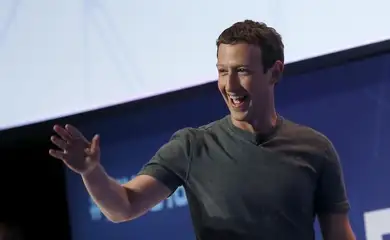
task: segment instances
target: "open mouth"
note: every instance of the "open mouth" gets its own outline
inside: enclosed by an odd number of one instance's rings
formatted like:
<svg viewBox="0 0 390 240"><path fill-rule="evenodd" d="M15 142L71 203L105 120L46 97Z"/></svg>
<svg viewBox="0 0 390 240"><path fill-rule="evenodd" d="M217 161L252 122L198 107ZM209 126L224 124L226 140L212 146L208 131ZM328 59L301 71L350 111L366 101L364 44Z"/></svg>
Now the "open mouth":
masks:
<svg viewBox="0 0 390 240"><path fill-rule="evenodd" d="M229 100L232 106L235 107L240 107L245 103L248 98L248 96L244 95L228 95Z"/></svg>

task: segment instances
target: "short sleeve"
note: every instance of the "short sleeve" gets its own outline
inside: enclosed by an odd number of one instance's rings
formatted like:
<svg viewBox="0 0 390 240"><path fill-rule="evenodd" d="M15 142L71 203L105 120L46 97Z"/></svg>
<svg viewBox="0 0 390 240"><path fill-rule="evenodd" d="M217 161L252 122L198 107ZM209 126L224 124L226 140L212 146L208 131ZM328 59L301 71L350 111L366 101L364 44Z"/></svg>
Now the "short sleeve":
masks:
<svg viewBox="0 0 390 240"><path fill-rule="evenodd" d="M155 178L161 182L166 186L173 192L180 186L184 184L187 174L188 167L190 162L190 150L191 144L190 133L189 129L182 129L175 133L168 142L161 147L152 158L149 162L145 164L138 174L139 175L147 175L151 176Z"/></svg>
<svg viewBox="0 0 390 240"><path fill-rule="evenodd" d="M323 164L318 181L316 190L315 199L315 210L317 214L338 213L345 213L349 211L350 206L347 197L343 174L341 164L337 153L332 143L329 142L326 152Z"/></svg>

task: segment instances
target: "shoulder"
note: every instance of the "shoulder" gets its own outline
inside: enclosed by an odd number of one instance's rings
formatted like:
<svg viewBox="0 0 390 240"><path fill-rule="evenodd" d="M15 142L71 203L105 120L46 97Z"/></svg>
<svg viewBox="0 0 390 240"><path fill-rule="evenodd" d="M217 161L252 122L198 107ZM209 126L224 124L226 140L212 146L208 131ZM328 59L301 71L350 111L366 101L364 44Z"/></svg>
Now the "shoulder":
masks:
<svg viewBox="0 0 390 240"><path fill-rule="evenodd" d="M175 132L172 136L171 140L176 139L189 142L193 144L200 143L204 143L207 139L217 137L215 136L220 135L221 132L225 132L227 121L225 116L224 118L208 123L208 124L197 127L189 127L183 128Z"/></svg>
<svg viewBox="0 0 390 240"><path fill-rule="evenodd" d="M281 134L285 135L292 138L293 139L298 142L307 142L313 144L313 143L317 144L322 147L328 147L332 144L328 137L321 132L311 127L305 125L299 124L289 120L285 119L281 130Z"/></svg>
<svg viewBox="0 0 390 240"><path fill-rule="evenodd" d="M172 137L195 138L206 134L217 134L221 131L225 130L227 124L227 120L225 116L224 118L208 123L208 124L197 127L189 127L183 128L175 132Z"/></svg>
<svg viewBox="0 0 390 240"><path fill-rule="evenodd" d="M326 135L319 131L311 127L305 125L299 124L289 120L284 119L283 125L280 131L280 137L289 139L293 144L298 146L303 146L316 151L316 152L324 157L334 157L335 153L335 149L332 142Z"/></svg>

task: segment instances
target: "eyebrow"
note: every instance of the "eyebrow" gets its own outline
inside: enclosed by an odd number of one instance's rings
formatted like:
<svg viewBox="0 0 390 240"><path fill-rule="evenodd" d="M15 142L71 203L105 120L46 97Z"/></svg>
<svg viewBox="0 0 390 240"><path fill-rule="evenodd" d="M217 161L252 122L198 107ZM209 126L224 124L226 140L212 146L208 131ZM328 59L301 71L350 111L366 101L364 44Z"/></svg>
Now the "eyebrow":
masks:
<svg viewBox="0 0 390 240"><path fill-rule="evenodd" d="M248 68L249 66L250 65L243 64L239 65L234 65L230 67L237 68L244 67ZM223 64L218 64L217 62L216 67L227 67L227 66Z"/></svg>

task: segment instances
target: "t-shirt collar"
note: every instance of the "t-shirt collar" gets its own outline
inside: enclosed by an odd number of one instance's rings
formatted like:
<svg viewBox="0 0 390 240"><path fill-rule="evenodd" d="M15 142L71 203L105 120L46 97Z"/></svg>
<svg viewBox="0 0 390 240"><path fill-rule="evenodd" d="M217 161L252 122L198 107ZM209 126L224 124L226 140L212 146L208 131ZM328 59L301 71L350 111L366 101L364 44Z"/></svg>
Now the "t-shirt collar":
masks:
<svg viewBox="0 0 390 240"><path fill-rule="evenodd" d="M253 133L239 128L232 123L232 120L230 115L226 116L226 117L228 124L228 126L232 133L242 138L247 141L249 141L257 145L261 145L263 143L268 141L274 137L279 129L283 122L283 117L279 115L277 115L277 121L275 127L267 133L266 134L262 133L261 134L257 133Z"/></svg>

